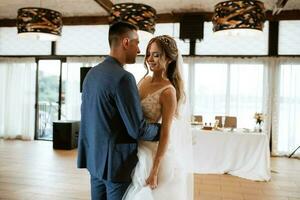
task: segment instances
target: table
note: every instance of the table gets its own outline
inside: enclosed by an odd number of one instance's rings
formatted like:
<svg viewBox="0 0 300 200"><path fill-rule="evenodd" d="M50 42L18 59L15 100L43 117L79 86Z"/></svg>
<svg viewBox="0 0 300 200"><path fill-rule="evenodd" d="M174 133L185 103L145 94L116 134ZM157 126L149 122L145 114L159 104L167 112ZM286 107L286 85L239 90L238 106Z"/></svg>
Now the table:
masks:
<svg viewBox="0 0 300 200"><path fill-rule="evenodd" d="M194 143L193 147L194 165L194 172L202 174L222 174L227 173L236 176L252 180L261 181L266 181L270 180L270 161L269 140L267 135L263 133L254 133L232 132L210 131L206 131L194 128L193 131Z"/></svg>

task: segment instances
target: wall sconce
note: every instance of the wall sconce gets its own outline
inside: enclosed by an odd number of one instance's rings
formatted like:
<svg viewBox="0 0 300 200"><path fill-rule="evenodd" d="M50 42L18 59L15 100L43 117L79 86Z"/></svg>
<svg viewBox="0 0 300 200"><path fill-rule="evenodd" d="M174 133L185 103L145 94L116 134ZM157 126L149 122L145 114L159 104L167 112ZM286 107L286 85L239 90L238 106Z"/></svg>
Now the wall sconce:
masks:
<svg viewBox="0 0 300 200"><path fill-rule="evenodd" d="M220 32L239 32L243 31L247 33L253 31L257 32L258 31L262 31L263 29L265 18L265 9L264 5L261 1L251 0L233 0L221 2L215 5L215 11L212 19L213 25L213 32Z"/></svg>
<svg viewBox="0 0 300 200"><path fill-rule="evenodd" d="M148 32L152 34L155 32L155 22L157 17L156 16L156 10L153 8L149 6L144 4L128 3L118 3L120 4L116 4L112 7L109 19L109 23L112 24L118 21L123 21L136 25L139 29L140 30Z"/></svg>
<svg viewBox="0 0 300 200"><path fill-rule="evenodd" d="M62 25L62 17L61 13L58 12L53 10L43 8L35 7L28 7L24 8L20 8L18 11L17 22L18 35L26 37L31 37L36 38L40 40L49 40L54 41L58 39L61 35Z"/></svg>

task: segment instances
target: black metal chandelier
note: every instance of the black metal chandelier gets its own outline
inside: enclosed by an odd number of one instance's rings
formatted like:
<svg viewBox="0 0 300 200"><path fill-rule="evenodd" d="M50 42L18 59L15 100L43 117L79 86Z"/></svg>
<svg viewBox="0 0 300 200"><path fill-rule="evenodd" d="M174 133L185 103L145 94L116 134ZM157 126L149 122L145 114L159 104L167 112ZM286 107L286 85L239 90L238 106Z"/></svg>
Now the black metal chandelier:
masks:
<svg viewBox="0 0 300 200"><path fill-rule="evenodd" d="M156 10L153 8L149 6L144 4L128 3L120 3L113 5L113 6L111 10L109 19L109 23L112 24L118 21L125 21L135 25L139 28L139 30L145 31L153 34L155 32Z"/></svg>
<svg viewBox="0 0 300 200"><path fill-rule="evenodd" d="M27 7L25 8L21 8L18 10L17 23L18 35L28 37L33 37L42 40L50 40L54 41L58 39L61 35L62 25L62 14L56 11L48 9L37 7Z"/></svg>

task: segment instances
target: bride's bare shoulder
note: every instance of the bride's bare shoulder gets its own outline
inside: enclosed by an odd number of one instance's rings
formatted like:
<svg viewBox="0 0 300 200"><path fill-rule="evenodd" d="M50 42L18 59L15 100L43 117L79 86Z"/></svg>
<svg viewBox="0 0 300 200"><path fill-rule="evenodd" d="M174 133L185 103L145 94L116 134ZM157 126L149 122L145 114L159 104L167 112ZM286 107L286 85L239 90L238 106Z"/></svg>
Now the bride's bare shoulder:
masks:
<svg viewBox="0 0 300 200"><path fill-rule="evenodd" d="M138 87L141 87L146 84L150 82L152 77L149 75L145 77L140 80L138 84Z"/></svg>

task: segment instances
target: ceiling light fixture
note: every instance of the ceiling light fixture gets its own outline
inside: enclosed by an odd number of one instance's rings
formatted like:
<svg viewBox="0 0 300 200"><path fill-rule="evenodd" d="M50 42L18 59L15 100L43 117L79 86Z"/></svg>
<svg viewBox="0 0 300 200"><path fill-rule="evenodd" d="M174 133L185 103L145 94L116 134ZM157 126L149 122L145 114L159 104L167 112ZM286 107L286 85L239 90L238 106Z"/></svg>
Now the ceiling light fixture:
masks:
<svg viewBox="0 0 300 200"><path fill-rule="evenodd" d="M225 32L233 35L237 35L245 33L249 34L262 31L264 26L265 16L265 9L264 5L261 1L251 0L233 0L221 2L215 5L215 11L212 19L213 25L213 32Z"/></svg>
<svg viewBox="0 0 300 200"><path fill-rule="evenodd" d="M18 35L21 36L35 38L41 40L47 40L54 41L58 39L61 35L62 25L62 17L61 13L58 12L53 10L37 7L28 7L24 8L20 8L18 11L17 22Z"/></svg>
<svg viewBox="0 0 300 200"><path fill-rule="evenodd" d="M120 4L116 4L112 7L109 19L109 23L112 24L118 21L123 21L136 25L139 29L139 30L148 32L152 34L155 32L156 12L156 10L150 6L144 4L130 3L118 3Z"/></svg>

